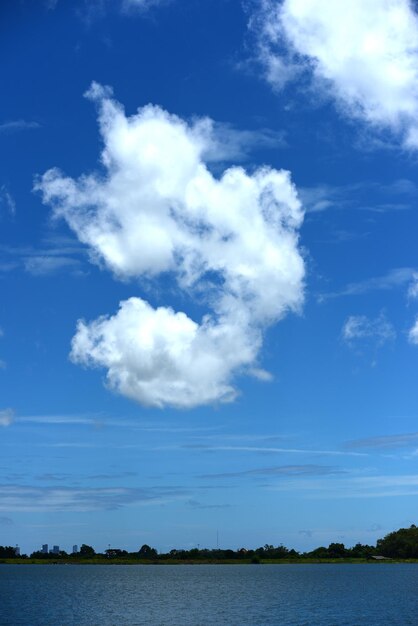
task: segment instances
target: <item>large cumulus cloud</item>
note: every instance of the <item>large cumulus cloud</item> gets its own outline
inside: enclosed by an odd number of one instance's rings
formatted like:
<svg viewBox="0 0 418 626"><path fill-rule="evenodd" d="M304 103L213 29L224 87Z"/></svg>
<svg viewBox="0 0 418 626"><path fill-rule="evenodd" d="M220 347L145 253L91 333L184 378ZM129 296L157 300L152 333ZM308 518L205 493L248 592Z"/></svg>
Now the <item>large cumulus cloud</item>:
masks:
<svg viewBox="0 0 418 626"><path fill-rule="evenodd" d="M259 0L260 11L253 17L252 24L258 33L260 55L266 69L266 76L275 88L281 89L287 82L307 71L313 75L317 87L331 93L346 112L379 128L389 129L401 136L404 145L418 148L418 19L410 0L352 0L348 3L325 0Z"/></svg>
<svg viewBox="0 0 418 626"><path fill-rule="evenodd" d="M264 329L277 321L290 310L298 311L303 301L304 264L298 246L298 231L303 218L302 209L288 172L262 167L250 175L241 167L230 167L218 178L211 173L206 162L216 160L216 149L222 152L215 125L206 118L190 124L156 106L147 105L128 118L109 90L94 83L87 95L98 104L100 128L104 144L102 160L105 172L82 176L77 180L66 177L57 168L47 171L36 185L56 215L65 219L80 241L89 246L92 260L106 267L119 279L157 278L168 273L174 278L179 289L190 297L204 298L209 312L198 322L164 305L156 309L137 296L122 303L117 313L91 322L79 321L71 353L76 362L106 368L108 384L114 389L147 405L186 407L217 401L229 401L237 395L232 380L237 373L255 371Z"/></svg>

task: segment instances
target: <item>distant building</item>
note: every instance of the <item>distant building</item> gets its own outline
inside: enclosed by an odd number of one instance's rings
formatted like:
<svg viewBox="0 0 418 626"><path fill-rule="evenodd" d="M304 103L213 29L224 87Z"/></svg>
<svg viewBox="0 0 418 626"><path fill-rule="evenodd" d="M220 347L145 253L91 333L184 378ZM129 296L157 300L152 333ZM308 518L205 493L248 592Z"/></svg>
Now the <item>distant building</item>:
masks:
<svg viewBox="0 0 418 626"><path fill-rule="evenodd" d="M78 552L78 545L73 545L72 552L73 554L77 554Z"/></svg>
<svg viewBox="0 0 418 626"><path fill-rule="evenodd" d="M52 554L59 554L59 547L58 545L54 545L51 551Z"/></svg>
<svg viewBox="0 0 418 626"><path fill-rule="evenodd" d="M44 554L48 554L48 544L43 544L42 547L42 553Z"/></svg>
<svg viewBox="0 0 418 626"><path fill-rule="evenodd" d="M14 550L15 551L15 555L17 556L20 556L20 548L17 544Z"/></svg>

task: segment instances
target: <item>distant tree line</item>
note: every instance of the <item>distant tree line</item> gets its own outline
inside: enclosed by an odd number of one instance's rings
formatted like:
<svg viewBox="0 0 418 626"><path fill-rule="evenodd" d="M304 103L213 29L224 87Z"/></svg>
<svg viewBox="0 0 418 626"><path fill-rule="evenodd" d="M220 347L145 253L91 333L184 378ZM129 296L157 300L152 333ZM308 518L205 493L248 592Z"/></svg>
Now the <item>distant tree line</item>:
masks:
<svg viewBox="0 0 418 626"><path fill-rule="evenodd" d="M418 528L413 524L410 528L403 528L392 532L377 541L376 546L365 545L358 543L349 549L342 543L330 543L328 547L321 546L309 552L299 552L281 545L275 546L267 544L254 550L242 548L235 551L230 549L173 549L166 553L158 553L156 549L145 544L137 551L131 552L115 548L109 548L103 553L96 553L93 547L85 544L81 545L79 552L72 554L61 551L57 554L34 551L29 558L58 561L64 559L78 561L96 558L132 560L167 561L192 561L249 560L255 563L264 560L321 559L369 559L379 556L395 559L418 559ZM27 555L17 556L15 548L8 546L0 546L0 558L28 558Z"/></svg>

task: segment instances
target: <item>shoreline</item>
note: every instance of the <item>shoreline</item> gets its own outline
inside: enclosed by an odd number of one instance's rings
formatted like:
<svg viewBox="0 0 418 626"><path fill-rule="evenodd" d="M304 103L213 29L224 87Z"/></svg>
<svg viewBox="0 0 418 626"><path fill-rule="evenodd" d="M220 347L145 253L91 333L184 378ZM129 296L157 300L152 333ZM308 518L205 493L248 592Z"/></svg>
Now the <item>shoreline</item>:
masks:
<svg viewBox="0 0 418 626"><path fill-rule="evenodd" d="M3 565L146 565L151 566L204 565L295 565L336 564L340 565L353 564L405 564L418 563L418 559L390 559L384 560L362 559L262 559L256 564L249 559L235 560L173 560L175 559L165 560L125 559L85 559L81 560L65 559L61 560L39 559L0 559L0 566Z"/></svg>

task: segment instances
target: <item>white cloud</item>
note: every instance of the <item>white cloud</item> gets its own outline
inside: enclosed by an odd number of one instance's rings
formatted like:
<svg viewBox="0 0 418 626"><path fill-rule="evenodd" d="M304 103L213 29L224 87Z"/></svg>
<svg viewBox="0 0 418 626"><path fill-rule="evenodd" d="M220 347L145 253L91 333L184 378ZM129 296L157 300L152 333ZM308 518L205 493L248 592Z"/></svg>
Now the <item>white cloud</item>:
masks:
<svg viewBox="0 0 418 626"><path fill-rule="evenodd" d="M111 318L103 317L89 324L80 321L72 345L71 357L75 362L108 368L107 381L111 388L146 405L162 406L167 403L177 407L188 407L215 401L228 401L234 399L236 392L229 383L232 372L254 360L261 341L260 336L240 327L235 327L226 319L219 323L215 323L209 319L198 325L183 313L175 313L172 309L164 307L156 309L140 298L131 298L122 303L117 314Z"/></svg>
<svg viewBox="0 0 418 626"><path fill-rule="evenodd" d="M11 409L7 409L3 410L0 410L0 426L6 427L12 424L14 420L14 411Z"/></svg>
<svg viewBox="0 0 418 626"><path fill-rule="evenodd" d="M387 320L385 315L382 313L376 319L371 319L364 315L350 315L344 324L342 331L342 338L349 343L360 340L375 340L379 346L396 337L395 331L391 323Z"/></svg>
<svg viewBox="0 0 418 626"><path fill-rule="evenodd" d="M45 202L53 207L55 216L64 218L82 242L89 246L92 260L110 269L117 278L124 279L143 277L156 279L160 275L170 274L184 293L205 298L209 310L200 323L167 307L154 308L139 297L121 303L119 311L113 317L102 317L90 324L80 320L72 348L72 357L76 362L108 368L107 382L114 389L147 405L187 407L209 402L232 400L236 394L231 382L234 375L257 366L256 359L261 346L263 330L291 310L298 311L303 303L304 264L298 246L298 230L304 216L288 172L262 167L250 175L241 167L230 167L217 179L207 168L204 158L223 160L224 154L214 124L205 118L189 124L156 106L145 106L129 119L108 90L94 83L87 95L98 103L100 127L104 143L102 158L105 173L83 176L77 180L66 177L57 169L50 170L36 183Z"/></svg>
<svg viewBox="0 0 418 626"><path fill-rule="evenodd" d="M378 128L385 128L400 134L406 146L418 148L418 20L410 0L351 0L349 7L344 3L324 0L261 0L261 10L252 20L253 27L258 32L260 56L266 68L266 77L275 89L280 89L289 81L307 73L313 76L316 87L332 95L347 114L362 119Z"/></svg>
<svg viewBox="0 0 418 626"><path fill-rule="evenodd" d="M418 345L418 318L417 318L413 326L410 330L408 336L410 343L417 345Z"/></svg>

